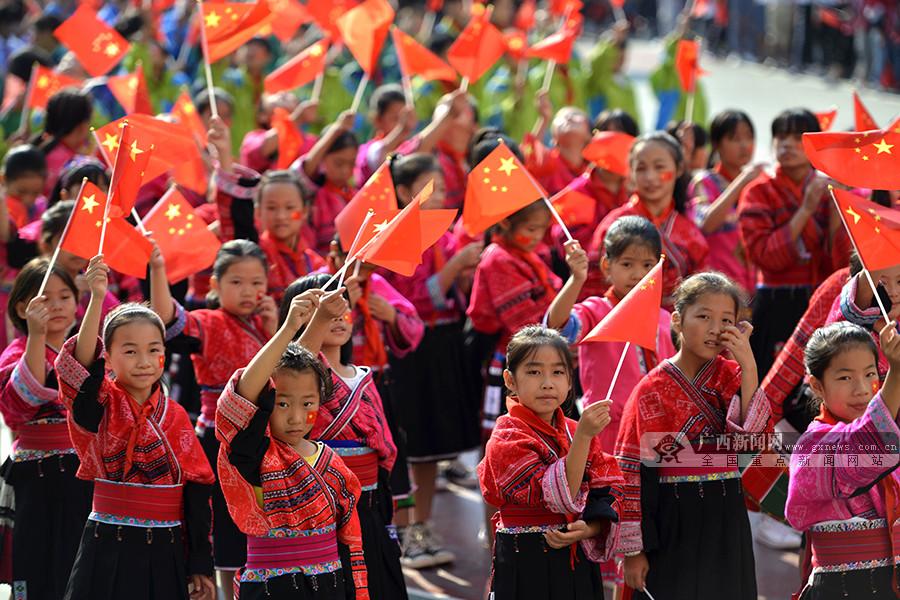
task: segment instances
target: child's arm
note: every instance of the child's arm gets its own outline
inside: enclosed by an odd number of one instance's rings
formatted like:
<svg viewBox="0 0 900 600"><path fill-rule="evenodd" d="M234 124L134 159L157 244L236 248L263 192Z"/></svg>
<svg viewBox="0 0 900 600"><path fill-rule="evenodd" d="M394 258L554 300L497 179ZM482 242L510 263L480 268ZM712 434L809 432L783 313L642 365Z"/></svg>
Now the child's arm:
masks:
<svg viewBox="0 0 900 600"><path fill-rule="evenodd" d="M374 158L374 163L376 167L382 163L389 154L393 152L404 142L405 142L414 131L417 123L415 108L407 105L401 110L398 123L382 140L377 154Z"/></svg>
<svg viewBox="0 0 900 600"><path fill-rule="evenodd" d="M302 164L304 172L307 176L311 178L315 176L322 161L335 140L342 132L351 130L356 117L356 113L347 109L341 113L336 120L317 141L311 150L305 157Z"/></svg>
<svg viewBox="0 0 900 600"><path fill-rule="evenodd" d="M315 121L317 117L319 103L316 101L308 100L300 103L291 114L291 118L298 129ZM270 128L266 132L261 145L258 151L262 156L269 157L273 156L277 151L279 147L278 131L274 128Z"/></svg>
<svg viewBox="0 0 900 600"><path fill-rule="evenodd" d="M78 333L74 354L75 359L83 366L88 367L93 363L96 355L97 339L100 330L101 312L103 301L107 293L109 268L103 261L103 255L98 255L91 259L84 277L91 292L89 303Z"/></svg>
<svg viewBox="0 0 900 600"><path fill-rule="evenodd" d="M49 320L49 311L46 296L35 296L29 303L26 309L26 318L28 332L25 351L23 358L35 382L42 386L45 384L46 374L45 368L46 364L46 327Z"/></svg>
<svg viewBox="0 0 900 600"><path fill-rule="evenodd" d="M539 90L536 96L536 103L539 115L532 132L533 137L539 141L544 140L547 131L553 119L553 107L550 98L549 91L545 90Z"/></svg>
<svg viewBox="0 0 900 600"><path fill-rule="evenodd" d="M433 152L439 142L452 125L452 120L460 111L465 109L468 98L466 92L458 89L442 98L435 110L433 120L419 133L419 141L418 152L429 153Z"/></svg>
<svg viewBox="0 0 900 600"><path fill-rule="evenodd" d="M323 292L313 288L293 298L286 320L281 327L253 358L241 375L236 387L237 393L254 403L265 387L271 375L285 350L292 340L297 330L309 321L313 311L316 307Z"/></svg>
<svg viewBox="0 0 900 600"><path fill-rule="evenodd" d="M586 407L582 413L569 451L566 456L565 471L571 497L576 497L580 491L588 456L590 451L592 438L602 432L611 421L610 412L611 400L605 399L594 403Z"/></svg>
<svg viewBox="0 0 900 600"><path fill-rule="evenodd" d="M742 190L752 181L761 174L764 167L764 163L752 163L744 167L741 172L711 204L703 217L697 224L705 235L715 232L722 226L730 216L732 210L736 207L741 195Z"/></svg>
<svg viewBox="0 0 900 600"><path fill-rule="evenodd" d="M345 315L350 308L344 296L345 287L337 290L330 292L321 297L318 305L309 323L300 338L299 343L317 356L321 350L325 334L331 320Z"/></svg>
<svg viewBox="0 0 900 600"><path fill-rule="evenodd" d="M482 241L471 242L456 253L452 257L437 274L436 280L438 291L440 296L444 296L453 284L456 283L461 273L467 269L474 269L478 265L484 246Z"/></svg>
<svg viewBox="0 0 900 600"><path fill-rule="evenodd" d="M567 253L566 259L571 275L563 287L551 303L547 313L547 326L557 330L566 325L570 318L570 314L587 278L589 261L586 253L580 246L578 240L571 240L564 245Z"/></svg>
<svg viewBox="0 0 900 600"><path fill-rule="evenodd" d="M743 322L736 326L727 326L721 336L721 341L724 347L728 349L741 368L741 410L740 414L741 422L745 421L752 400L759 386L756 362L751 349L749 340L754 327L748 322Z"/></svg>
<svg viewBox="0 0 900 600"><path fill-rule="evenodd" d="M151 307L160 317L165 325L169 326L173 319L175 314L175 309L168 282L165 266L165 261L157 244L151 239L153 246L153 250L150 259L150 293Z"/></svg>
<svg viewBox="0 0 900 600"><path fill-rule="evenodd" d="M212 117L209 122L210 126L207 136L208 141L211 146L215 148L219 165L219 171L226 173L230 172L233 166L231 133L229 128L220 117Z"/></svg>
<svg viewBox="0 0 900 600"><path fill-rule="evenodd" d="M892 321L883 328L880 333L881 349L890 364L890 369L881 390L882 400L895 421L897 421L900 410L900 371L900 336L897 332L897 321Z"/></svg>

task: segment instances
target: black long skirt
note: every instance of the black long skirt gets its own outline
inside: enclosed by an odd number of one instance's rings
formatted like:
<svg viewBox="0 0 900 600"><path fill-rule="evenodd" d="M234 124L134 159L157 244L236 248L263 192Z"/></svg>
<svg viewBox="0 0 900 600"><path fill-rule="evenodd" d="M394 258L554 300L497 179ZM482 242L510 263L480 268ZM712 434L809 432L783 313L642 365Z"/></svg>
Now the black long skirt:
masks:
<svg viewBox="0 0 900 600"><path fill-rule="evenodd" d="M495 536L491 591L493 600L601 600L605 597L599 565L588 560L579 545L577 550L573 569L570 548L554 549L547 546L542 533L511 534L499 533Z"/></svg>
<svg viewBox="0 0 900 600"><path fill-rule="evenodd" d="M247 556L246 552L247 544L246 536L238 529L231 517L218 480L217 464L220 442L215 438L215 428L207 428L200 439L201 445L216 476L216 481L212 488L211 498L212 516L212 533L214 566L217 570L236 571L246 564Z"/></svg>
<svg viewBox="0 0 900 600"><path fill-rule="evenodd" d="M25 600L58 600L64 593L79 546L82 531L91 509L94 482L77 479L75 475L80 463L75 454L49 456L45 459L17 462L8 459L3 468L3 477L13 488L16 502L12 542L13 598Z"/></svg>
<svg viewBox="0 0 900 600"><path fill-rule="evenodd" d="M391 535L387 526L391 523L392 501L390 489L384 484L387 479L386 471L379 470L379 486L376 490L364 491L361 495L357 504L357 513L359 518L364 557L367 569L368 589L371 600L405 600L408 596L400 562L400 547L397 538ZM355 598L355 588L350 576L350 562L349 547L339 543L339 553L341 557L343 569L347 576L348 598Z"/></svg>
<svg viewBox="0 0 900 600"><path fill-rule="evenodd" d="M783 345L788 340L807 307L811 293L811 288L803 286L784 288L761 288L757 290L752 303L752 321L754 328L750 343L757 365L760 382L767 375Z"/></svg>
<svg viewBox="0 0 900 600"><path fill-rule="evenodd" d="M188 600L185 551L181 527L161 528L150 528L112 525L90 521L84 527L79 549L63 600Z"/></svg>
<svg viewBox="0 0 900 600"><path fill-rule="evenodd" d="M426 328L422 341L416 350L403 358L392 361L392 367L400 422L407 435L407 449L410 462L427 462L453 458L463 451L478 448L480 440L478 405L473 401L474 387L465 372L462 322Z"/></svg>
<svg viewBox="0 0 900 600"><path fill-rule="evenodd" d="M656 548L646 551L650 567L645 586L656 600L720 600L726 597L730 600L757 600L757 593L752 538L740 478L716 481L679 483L660 483L654 491L652 484L647 490L649 498L645 499L642 485L642 511L646 511L642 525L645 548ZM647 594L635 591L633 599L647 600Z"/></svg>
<svg viewBox="0 0 900 600"><path fill-rule="evenodd" d="M812 584L806 587L800 596L800 600L844 600L848 599L859 600L896 600L897 597L893 590L891 580L893 569L888 566L872 569L863 569L843 572L825 573L818 573L813 576Z"/></svg>
<svg viewBox="0 0 900 600"><path fill-rule="evenodd" d="M238 600L348 600L343 570L340 569L334 572L316 575L286 574L272 578L265 582L243 582L239 584L239 591L237 596Z"/></svg>
<svg viewBox="0 0 900 600"><path fill-rule="evenodd" d="M412 489L408 466L407 447L407 435L399 420L398 415L401 409L398 405L395 390L396 381L394 379L392 369L388 368L375 374L376 387L381 397L385 418L397 451L395 462L390 475L390 488L399 505L412 506L411 493Z"/></svg>

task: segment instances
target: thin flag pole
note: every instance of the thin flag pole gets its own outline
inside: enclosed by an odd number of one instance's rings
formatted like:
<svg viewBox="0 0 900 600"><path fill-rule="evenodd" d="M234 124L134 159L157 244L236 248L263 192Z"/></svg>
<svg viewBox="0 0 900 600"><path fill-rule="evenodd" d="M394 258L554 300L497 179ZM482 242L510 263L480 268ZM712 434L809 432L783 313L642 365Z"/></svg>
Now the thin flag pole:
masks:
<svg viewBox="0 0 900 600"><path fill-rule="evenodd" d="M74 217L78 199L82 197L83 191L88 180L85 176L82 180L80 189L76 198L76 203L71 212L58 242L53 252L47 271L44 276L38 291L37 296L42 296L58 258L61 247L70 228L71 223Z"/></svg>
<svg viewBox="0 0 900 600"><path fill-rule="evenodd" d="M374 216L374 210L370 208L367 213L348 251L348 257L354 255L360 241L369 223ZM344 274L342 274L338 281L338 287L342 286L344 282Z"/></svg>

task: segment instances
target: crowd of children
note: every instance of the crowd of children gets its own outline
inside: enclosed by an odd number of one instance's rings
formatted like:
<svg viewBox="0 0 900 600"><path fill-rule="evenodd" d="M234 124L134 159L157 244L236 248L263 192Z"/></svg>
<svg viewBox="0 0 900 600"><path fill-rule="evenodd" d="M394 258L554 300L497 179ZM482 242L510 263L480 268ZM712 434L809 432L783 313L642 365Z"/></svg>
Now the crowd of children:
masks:
<svg viewBox="0 0 900 600"><path fill-rule="evenodd" d="M399 600L408 597L404 571L454 563L433 524L440 471L481 489L492 556L488 587L471 598L585 600L630 593L632 598L667 600L758 597L750 514L766 504L745 487L743 464L680 464L679 452L718 440L749 440L772 432L782 419L801 434L790 459L786 506L768 542L784 549L806 547L798 579L802 600L898 598L899 498L900 264L871 271L871 287L828 192L829 179L813 167L800 140L821 127L809 109L786 109L772 121L772 163L753 163L756 126L740 109L712 115L708 133L700 116L640 134L631 85L619 74L628 30L620 22L583 63L575 59L538 93L527 68L503 61L468 89L400 77L385 50L366 114L344 109L361 73L341 54L325 69L319 97L264 93L263 78L276 61L308 45L315 26L303 26L277 53L270 37L254 37L215 73L224 88L207 89L201 58L186 49L174 75L157 65L191 34L181 5L135 16L122 2L102 5L145 59L155 110L168 113L176 101L175 79L187 77L202 124L207 193L178 188L221 244L209 268L172 283L170 257L147 230L151 250L144 280L111 269L103 252L86 258L62 243L74 214L88 209L81 191L87 181L105 193L114 179L90 131L122 112L107 93L65 86L20 121L35 134L7 133L0 182L0 235L4 350L0 356L0 414L15 440L0 475L0 582L11 584L14 600L279 598ZM549 195L575 190L590 216L567 226L549 200L540 199L507 214L484 232L469 232L458 219L423 251L417 267L406 275L359 260L341 227L342 213L363 186L382 185L400 208L464 210L469 173L497 149L507 148ZM648 285L661 287L661 303L645 318L658 325L653 348L617 341L581 343L625 298ZM426 41L440 55L468 20L462 2L448 0ZM593 162L586 148L604 134L635 138L620 158L626 169ZM864 446L880 459L853 466L822 448ZM133 219L144 218L167 187L151 181L139 193ZM396 26L419 34L422 7L400 8ZM853 190L889 211L898 201L897 191ZM284 114L297 128L296 157L284 157ZM30 69L54 64L35 38ZM475 473L454 461L469 450L481 454ZM55 2L45 12L68 17L71 2ZM497 2L495 20L511 19L511 3ZM80 65L69 56L56 70L76 75ZM660 279L641 285L662 259Z"/></svg>

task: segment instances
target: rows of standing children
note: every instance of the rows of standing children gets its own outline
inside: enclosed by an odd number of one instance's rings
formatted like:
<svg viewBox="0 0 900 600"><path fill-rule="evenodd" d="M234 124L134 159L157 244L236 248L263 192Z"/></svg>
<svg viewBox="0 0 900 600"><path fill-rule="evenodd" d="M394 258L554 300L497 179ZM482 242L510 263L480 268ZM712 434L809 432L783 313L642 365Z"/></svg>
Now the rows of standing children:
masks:
<svg viewBox="0 0 900 600"><path fill-rule="evenodd" d="M175 102L177 77L188 77L209 143L209 193L181 190L222 242L211 268L171 285L165 255L154 242L145 283L112 271L101 254L87 259L59 247L86 180L106 191L111 175L91 142L90 125L121 110L99 89L61 89L29 123L35 136L7 135L0 222L4 254L5 349L0 357L0 413L16 439L2 472L0 574L17 599L225 598L406 598L403 568L420 569L454 562L432 526L439 465L473 449L484 456L477 469L493 554L489 591L496 600L598 598L627 586L637 598L757 598L757 586L747 497L738 468L655 469L646 463L646 437L671 432L688 444L722 434L769 433L782 418L805 434L792 460L785 519L806 535L813 561L803 569L804 599L896 597L898 482L895 447L900 405L900 338L892 325L900 312L900 264L872 273L880 298L866 284L821 176L806 158L800 136L819 131L818 118L806 109L784 110L771 124L774 164L754 164L755 123L743 110L723 110L704 127L688 122L640 135L632 86L619 74L628 32L621 25L595 43L586 59L562 66L548 91L537 91L545 65L519 76L503 61L469 91L415 79L415 102L434 109L418 117L387 58L365 115L338 111L358 75L340 56L325 74L321 101L262 91L262 80L274 59L272 38L253 38L234 56L223 78L235 93L207 88L193 56L176 73L158 68L188 25L176 5L157 23L110 2L102 10L130 23L134 53L146 52L152 100L162 114ZM593 216L566 229L539 199L474 238L457 221L427 250L409 277L367 263L352 270L337 218L366 180L386 163L400 209L431 189L420 209L463 209L468 173L503 143L550 194L577 188ZM579 344L666 255L655 349L613 342ZM894 460L857 469L833 463L807 469L821 447L864 438ZM602 168L582 156L595 131L633 135L624 172ZM286 108L302 133L298 159L278 170L281 130L271 123L274 110ZM429 41L438 54L466 22L461 3L448 1ZM799 534L770 520L767 542L786 548L800 545ZM143 217L167 186L166 177L141 189L136 212ZM12 65L52 64L35 38ZM398 26L413 29L420 7L399 10ZM896 192L873 191L870 197L885 207L897 201ZM44 12L64 16L75 7L54 2ZM289 57L306 27L284 49ZM79 69L70 56L57 69ZM567 100L554 115L552 98Z"/></svg>

